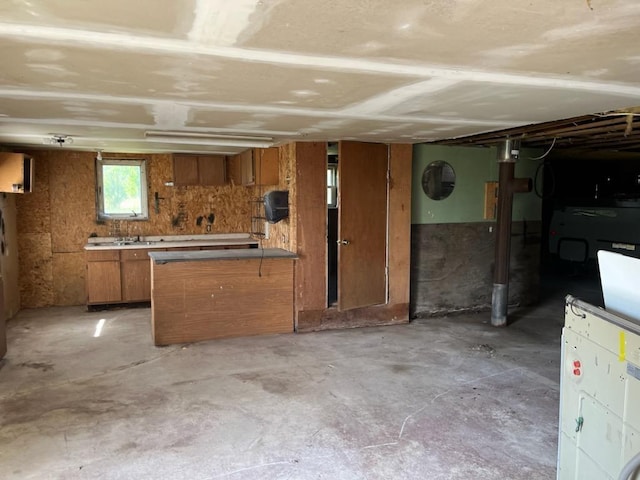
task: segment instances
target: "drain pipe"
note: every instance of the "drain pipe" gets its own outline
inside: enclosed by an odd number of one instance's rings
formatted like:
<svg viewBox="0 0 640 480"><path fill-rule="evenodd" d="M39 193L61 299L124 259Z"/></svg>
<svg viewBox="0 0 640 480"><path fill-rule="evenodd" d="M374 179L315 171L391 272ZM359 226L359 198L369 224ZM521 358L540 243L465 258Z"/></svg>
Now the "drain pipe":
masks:
<svg viewBox="0 0 640 480"><path fill-rule="evenodd" d="M492 298L491 323L494 326L505 326L507 322L508 292L512 215L513 194L530 192L532 188L532 180L528 178L514 178L515 162L519 156L519 141L507 138L503 144L499 145L497 155L499 167L498 196L495 254L494 278Z"/></svg>

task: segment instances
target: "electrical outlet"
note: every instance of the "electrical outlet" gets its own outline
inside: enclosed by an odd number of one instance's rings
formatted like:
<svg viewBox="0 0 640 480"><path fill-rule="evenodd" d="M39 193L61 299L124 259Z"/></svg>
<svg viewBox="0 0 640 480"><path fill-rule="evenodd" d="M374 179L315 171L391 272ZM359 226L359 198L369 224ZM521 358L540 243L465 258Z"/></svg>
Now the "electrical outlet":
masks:
<svg viewBox="0 0 640 480"><path fill-rule="evenodd" d="M270 226L269 222L265 221L264 224L264 239L269 239L270 235Z"/></svg>

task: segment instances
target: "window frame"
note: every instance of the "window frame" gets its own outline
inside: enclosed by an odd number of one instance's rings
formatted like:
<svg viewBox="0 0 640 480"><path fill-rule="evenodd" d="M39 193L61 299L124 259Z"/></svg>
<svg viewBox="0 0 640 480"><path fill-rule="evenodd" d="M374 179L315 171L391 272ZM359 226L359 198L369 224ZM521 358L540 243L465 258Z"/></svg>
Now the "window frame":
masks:
<svg viewBox="0 0 640 480"><path fill-rule="evenodd" d="M146 168L146 159L107 158L100 159L96 158L95 167L96 165L96 203L97 219L102 221L107 220L128 220L137 221L149 219L148 198L148 186ZM136 212L127 214L113 213L106 213L104 205L104 179L103 166L137 166L140 170L140 190L141 212Z"/></svg>

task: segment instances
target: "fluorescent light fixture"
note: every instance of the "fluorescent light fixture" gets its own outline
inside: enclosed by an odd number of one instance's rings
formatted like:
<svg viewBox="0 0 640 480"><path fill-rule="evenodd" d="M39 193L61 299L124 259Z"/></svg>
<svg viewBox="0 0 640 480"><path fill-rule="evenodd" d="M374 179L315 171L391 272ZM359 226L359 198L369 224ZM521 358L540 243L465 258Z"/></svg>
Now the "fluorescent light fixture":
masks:
<svg viewBox="0 0 640 480"><path fill-rule="evenodd" d="M259 136L227 134L213 134L193 132L159 131L146 131L145 138L149 142L195 145L227 146L246 147L257 147L264 148L272 146L274 142L273 138L269 137Z"/></svg>

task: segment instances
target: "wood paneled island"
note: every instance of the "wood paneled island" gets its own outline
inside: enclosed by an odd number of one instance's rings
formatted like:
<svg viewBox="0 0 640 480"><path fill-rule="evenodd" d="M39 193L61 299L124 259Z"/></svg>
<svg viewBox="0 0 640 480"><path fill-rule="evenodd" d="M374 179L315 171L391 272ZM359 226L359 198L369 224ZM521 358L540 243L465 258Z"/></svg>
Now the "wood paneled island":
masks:
<svg viewBox="0 0 640 480"><path fill-rule="evenodd" d="M253 249L149 252L151 263L151 288L152 334L155 345L163 345L193 342L217 338L293 332L293 277L295 254L282 249Z"/></svg>

